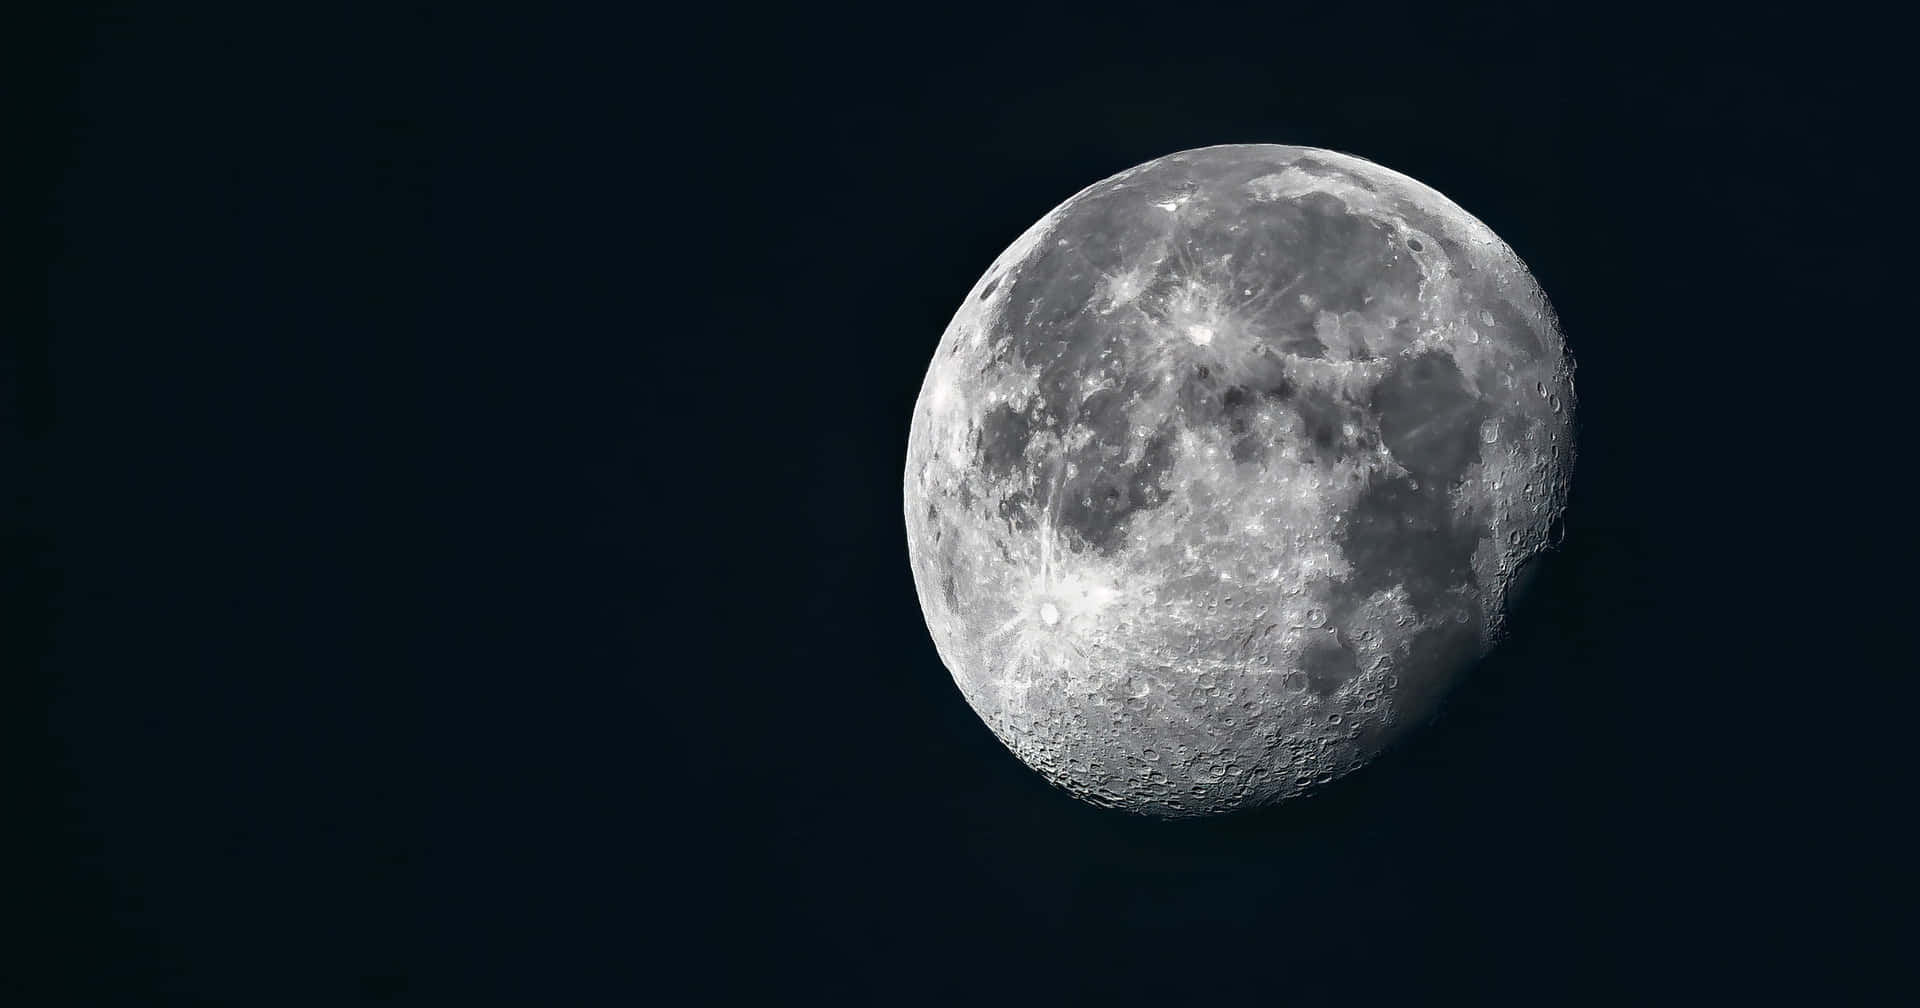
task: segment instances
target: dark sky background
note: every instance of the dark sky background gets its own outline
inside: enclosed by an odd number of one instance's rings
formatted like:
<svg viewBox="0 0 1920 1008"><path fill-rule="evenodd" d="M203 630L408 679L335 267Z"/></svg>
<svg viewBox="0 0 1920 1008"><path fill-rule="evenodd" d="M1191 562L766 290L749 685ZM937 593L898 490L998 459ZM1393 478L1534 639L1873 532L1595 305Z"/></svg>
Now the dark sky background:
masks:
<svg viewBox="0 0 1920 1008"><path fill-rule="evenodd" d="M19 647L16 824L33 844L15 863L28 937L5 972L22 1005L1679 1003L1887 994L1860 956L1892 948L1890 882L1864 858L1869 815L1830 783L1880 762L1882 691L1910 656L1846 657L1864 591L1825 519L1877 478L1847 459L1877 428L1836 401L1902 398L1876 353L1821 364L1912 327L1890 294L1897 255L1869 251L1891 176L1866 167L1878 130L1852 125L1876 95L1874 28L1826 10L1779 18L1496 10L1105 5L1067 16L1022 8L500 14L411 8L184 12L158 4L63 12L14 37L32 171L21 337L7 342L7 637ZM1016 762L967 708L932 649L909 578L899 497L909 412L939 333L975 278L1020 231L1082 186L1166 152L1224 142L1288 142L1354 152L1434 185L1506 238L1549 292L1577 357L1583 431L1567 541L1499 650L1415 742L1316 798L1220 820L1170 825L1080 806ZM1817 564L1829 591L1792 589Z"/></svg>

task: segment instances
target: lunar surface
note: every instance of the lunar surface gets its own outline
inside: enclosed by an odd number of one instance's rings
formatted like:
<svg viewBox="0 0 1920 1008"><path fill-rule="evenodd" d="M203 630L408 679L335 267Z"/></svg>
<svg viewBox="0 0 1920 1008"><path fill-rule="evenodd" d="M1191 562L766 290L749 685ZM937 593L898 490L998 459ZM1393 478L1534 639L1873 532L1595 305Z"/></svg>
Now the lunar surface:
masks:
<svg viewBox="0 0 1920 1008"><path fill-rule="evenodd" d="M1520 565L1551 546L1573 465L1573 365L1548 302L1516 254L1484 225L1430 187L1358 157L1311 148L1239 144L1175 153L1093 184L1046 215L1004 251L964 300L935 351L912 416L903 496L913 575L935 647L966 700L1006 746L1054 784L1091 803L1176 819L1271 804L1316 788L1362 765L1408 728L1430 718L1449 686L1499 640Z"/></svg>

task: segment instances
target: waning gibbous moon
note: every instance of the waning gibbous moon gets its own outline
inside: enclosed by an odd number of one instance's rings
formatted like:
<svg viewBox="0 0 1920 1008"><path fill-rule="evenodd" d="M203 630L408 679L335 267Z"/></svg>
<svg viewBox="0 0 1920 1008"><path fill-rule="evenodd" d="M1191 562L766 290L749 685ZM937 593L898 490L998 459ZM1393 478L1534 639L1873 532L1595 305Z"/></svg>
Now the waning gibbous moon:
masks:
<svg viewBox="0 0 1920 1008"><path fill-rule="evenodd" d="M1054 784L1089 802L1162 817L1191 817L1271 804L1320 786L1364 764L1405 729L1430 717L1449 686L1500 639L1516 571L1546 548L1566 501L1574 453L1573 363L1547 300L1515 253L1479 221L1427 185L1358 157L1305 147L1231 144L1171 154L1093 184L1044 216L997 259L961 304L936 349L912 416L903 491L914 583L937 651L966 700L1008 749Z"/></svg>

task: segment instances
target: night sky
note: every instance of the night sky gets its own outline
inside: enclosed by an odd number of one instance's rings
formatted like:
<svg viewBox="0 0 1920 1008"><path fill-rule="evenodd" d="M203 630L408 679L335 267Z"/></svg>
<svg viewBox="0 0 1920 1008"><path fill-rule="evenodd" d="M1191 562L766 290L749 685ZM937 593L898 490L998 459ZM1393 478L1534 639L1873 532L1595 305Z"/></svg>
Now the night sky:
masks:
<svg viewBox="0 0 1920 1008"><path fill-rule="evenodd" d="M1842 655L1867 589L1823 518L1882 478L1846 459L1880 428L1822 399L1900 399L1868 345L1906 329L1876 207L1905 174L1867 171L1851 118L1874 93L1871 28L1830 15L1775 21L1548 12L1103 5L1071 16L1026 9L601 13L207 11L152 5L60 12L14 41L32 143L25 324L7 343L5 566L19 756L28 939L8 977L25 1005L1746 1003L1887 993L1876 972L1827 957L1891 948L1886 877L1864 866L1868 815L1828 783L1875 764L1881 689L1911 657ZM1510 243L1550 295L1576 359L1582 429L1567 535L1501 649L1465 682L1429 731L1318 797L1216 820L1168 824L1080 805L1019 764L972 714L934 653L909 576L900 497L909 414L940 332L981 271L1028 225L1083 186L1163 153L1230 141L1299 144L1357 153L1438 188Z"/></svg>

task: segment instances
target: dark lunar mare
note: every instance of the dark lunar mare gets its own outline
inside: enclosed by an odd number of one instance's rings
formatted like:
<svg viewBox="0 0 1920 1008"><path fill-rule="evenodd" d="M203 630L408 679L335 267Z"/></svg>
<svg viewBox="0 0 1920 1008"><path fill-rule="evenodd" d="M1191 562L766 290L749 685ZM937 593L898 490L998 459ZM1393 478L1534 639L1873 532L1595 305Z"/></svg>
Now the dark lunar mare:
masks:
<svg viewBox="0 0 1920 1008"><path fill-rule="evenodd" d="M1281 354L1318 360L1328 350L1315 331L1319 311L1369 313L1380 290L1396 290L1412 301L1422 277L1389 225L1353 211L1337 197L1315 191L1297 199L1248 200L1246 184L1273 171L1272 163L1255 158L1192 166L1168 187L1184 195L1192 213L1173 220L1125 186L1089 196L1058 226L1075 240L1044 245L1014 274L1008 294L1009 309L988 336L1003 349L993 362L1028 368L1037 378L1038 400L1021 408L1002 404L982 419L977 442L982 469L1000 479L1015 474L1033 435L1044 430L1063 440L1077 427L1092 435L1060 459L1059 487L1031 485L1003 508L1003 516L1020 528L1033 527L1033 507L1056 506L1056 522L1080 545L1103 555L1120 549L1131 516L1164 503L1168 495L1161 479L1172 459L1175 424L1226 427L1235 462L1261 464L1272 445L1248 423L1257 396L1289 403L1303 422L1302 455L1331 462L1373 449L1359 414L1367 407L1320 389L1297 390L1287 378ZM1103 279L1136 268L1139 249L1169 249L1147 284L1148 293L1164 296L1184 281L1227 293L1237 321L1267 346L1244 364L1249 384L1227 385L1202 366L1168 374L1143 362L1144 322L1102 313ZM1393 418L1381 431L1410 470L1456 472L1470 462L1475 408L1449 393L1465 389L1428 373L1451 365L1425 360L1393 371L1381 407ZM1163 382L1176 384L1177 415L1160 418L1138 458L1127 460L1134 434L1128 409ZM1306 158L1295 167L1371 190L1371 182ZM1410 320L1380 318L1378 322L1402 344L1410 337ZM1374 359L1392 348L1357 344L1346 348L1350 359ZM1113 386L1086 392L1090 380L1107 380ZM1302 302L1295 292L1312 292L1312 302Z"/></svg>
<svg viewBox="0 0 1920 1008"><path fill-rule="evenodd" d="M1422 481L1450 489L1480 457L1479 424L1491 414L1490 406L1468 389L1452 356L1436 351L1397 360L1372 393L1372 407L1378 417L1382 440L1395 461Z"/></svg>
<svg viewBox="0 0 1920 1008"><path fill-rule="evenodd" d="M1444 487L1429 483L1417 486L1411 477L1376 474L1349 512L1337 540L1354 570L1346 590L1358 599L1399 585L1404 586L1414 610L1426 616L1452 608L1449 592L1475 584L1472 559L1479 540L1487 534L1484 524L1473 516L1455 516Z"/></svg>

